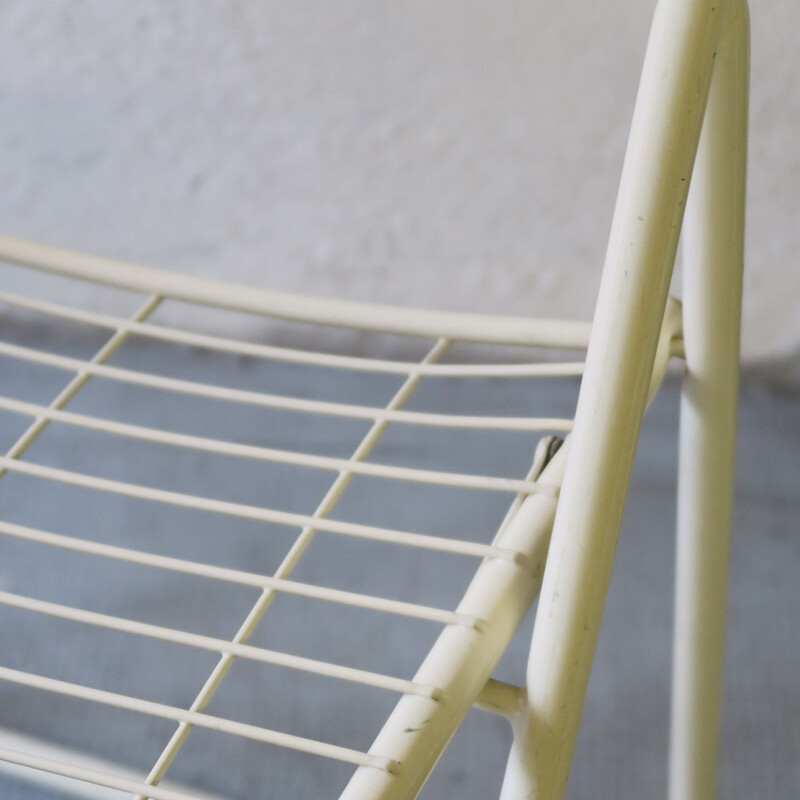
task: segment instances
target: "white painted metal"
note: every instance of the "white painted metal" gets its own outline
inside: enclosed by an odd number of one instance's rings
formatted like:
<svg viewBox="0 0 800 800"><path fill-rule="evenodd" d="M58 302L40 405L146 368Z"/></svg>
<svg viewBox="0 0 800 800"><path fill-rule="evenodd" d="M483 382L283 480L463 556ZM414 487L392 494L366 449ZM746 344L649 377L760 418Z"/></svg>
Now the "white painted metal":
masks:
<svg viewBox="0 0 800 800"><path fill-rule="evenodd" d="M583 374L583 361L565 362L490 364L424 364L308 351L231 339L135 321L8 293L0 291L0 301L12 307L30 310L64 319L127 332L148 338L230 353L272 360L349 370L405 375L413 372L425 376L456 377L539 377L578 376Z"/></svg>
<svg viewBox="0 0 800 800"><path fill-rule="evenodd" d="M294 570L316 535L320 520L330 514L350 484L353 476L351 471L343 471L337 477L316 509L312 522L304 527L276 571L275 578L287 579ZM173 760L185 743L193 730L192 726L182 722L160 755L147 777L147 784L158 784L166 773ZM215 694L225 679L234 660L229 654L224 653L191 705L192 710L202 711ZM246 642L272 605L276 592L266 587L240 626L234 638L235 642ZM387 429L387 420L376 420L354 451L351 460L359 463L368 457ZM404 405L419 385L422 376L415 374L410 374L387 405L388 410L396 410ZM450 344L448 339L441 338L437 341L422 360L423 364L434 363L445 353ZM142 795L136 800L144 800Z"/></svg>
<svg viewBox="0 0 800 800"><path fill-rule="evenodd" d="M736 442L737 390L742 283L748 111L749 34L748 8L743 0L731 0L716 51L714 74L687 210L683 247L686 368L681 403L677 555L670 778L670 800L712 800L715 796L729 550Z"/></svg>
<svg viewBox="0 0 800 800"><path fill-rule="evenodd" d="M250 459L275 462L339 472L348 470L356 474L399 480L455 487L527 494L538 492L553 494L554 488L532 481L417 469L371 463L365 463L292 451L261 447L189 435L123 423L108 419L61 411L0 396L0 409L79 427L161 444Z"/></svg>
<svg viewBox="0 0 800 800"><path fill-rule="evenodd" d="M266 590L362 608L445 624L475 628L482 627L480 618L462 615L451 611L411 603L392 600L303 583L285 578L255 575L237 570L224 569L151 554L138 554L134 551L86 542L81 550L130 562L192 574L203 575L246 585L261 586ZM0 532L23 539L45 542L48 536L58 535L0 521ZM57 546L67 548L71 537L63 537ZM499 559L513 563L524 560L517 554L516 558ZM69 549L80 549L76 546Z"/></svg>
<svg viewBox="0 0 800 800"><path fill-rule="evenodd" d="M657 343L657 322L663 314L722 21L735 24L736 11L726 14L727 3L716 0L660 0L651 32L613 222L572 438L572 448L555 523L530 653L525 714L520 716L503 788L503 800L530 798L556 800L564 795L611 571L611 567ZM724 252L735 257L726 280L737 281L742 252L736 250L739 230L731 247ZM723 437L733 434L727 412ZM741 167L737 148L734 170L738 176ZM727 348L736 343L729 336Z"/></svg>
<svg viewBox="0 0 800 800"><path fill-rule="evenodd" d="M359 765L343 796L347 800L414 798L467 711L474 705L511 718L516 734L503 788L503 799L558 800L564 793L598 632L643 409L664 376L670 355L686 353L688 370L683 393L671 800L712 800L735 424L746 135L747 14L744 0L661 0L651 33L591 336L587 324L409 310L267 292L133 266L0 236L0 259L152 295L132 321L0 292L0 300L14 307L110 329L114 334L90 362L0 342L0 355L76 373L48 408L0 396L0 409L36 418L0 464L0 479L7 471L149 501L301 528L298 537L274 576L266 576L121 548L0 521L0 534L99 557L261 588L260 596L230 642L0 591L0 604L71 621L219 652L220 659L188 711L0 666L0 679L176 721L179 726L144 781L0 746L0 760L164 800L185 796L158 785L196 725ZM339 474L311 516L116 481L20 459L29 446L52 423L208 452L335 471ZM227 402L368 420L373 423L350 459L334 459L157 430L63 410L92 376ZM238 656L400 692L400 700L368 753L209 716L203 712ZM411 681L248 646L248 640L278 592L424 619L446 626ZM229 389L105 365L130 334L167 342L302 364L407 376L385 409ZM455 612L303 584L289 578L318 531L485 559ZM330 515L355 474L517 493L493 543L477 543L331 520ZM164 298L283 318L439 339L420 364L313 353L176 330L145 322ZM554 457L545 444L524 481L367 463L366 459L390 423L482 430L574 431ZM424 376L477 377L566 376L583 376L576 420L426 414L401 409ZM436 364L453 339L588 350L585 369L581 363L470 365ZM493 681L490 675L543 581L525 689ZM685 252L686 315L666 296L713 68L715 74L696 171Z"/></svg>
<svg viewBox="0 0 800 800"><path fill-rule="evenodd" d="M524 688L493 679L489 679L483 687L474 703L474 707L478 709L503 716L511 721L519 714L524 701Z"/></svg>
<svg viewBox="0 0 800 800"><path fill-rule="evenodd" d="M139 565L264 589L270 593L281 592L327 602L331 602L445 624L462 625L468 627L480 627L480 621L474 617L465 617L454 612L412 603L406 603L303 583L291 579L258 574L113 546L0 521L0 534L24 540Z"/></svg>
<svg viewBox="0 0 800 800"><path fill-rule="evenodd" d="M437 699L439 695L438 688L368 671L347 667L220 639L71 607L0 590L0 604L80 623L158 640L170 642L219 653L229 653L234 656L299 670L405 694L412 694Z"/></svg>
<svg viewBox="0 0 800 800"><path fill-rule="evenodd" d="M83 388L93 375L92 369L105 363L122 345L129 334L124 330L118 329L105 344L83 368L76 369L76 374L50 404L50 409L61 409ZM45 418L37 418L7 452L6 457L12 459L20 458L42 433L49 424L49 420ZM135 315L134 320L139 321L145 319L157 309L161 302L161 298L153 294L144 304ZM0 479L5 472L0 468Z"/></svg>
<svg viewBox="0 0 800 800"><path fill-rule="evenodd" d="M0 761L29 768L89 784L108 788L123 792L132 793L147 790L148 796L154 800L202 800L202 795L190 794L172 789L156 787L148 787L140 781L116 774L109 774L100 770L79 766L73 763L66 763L45 757L0 746ZM17 773L17 777L26 778L25 773ZM62 783L56 785L58 789L63 789ZM82 796L86 797L88 793L84 793Z"/></svg>
<svg viewBox="0 0 800 800"><path fill-rule="evenodd" d="M591 326L584 322L485 315L403 308L277 292L194 277L83 254L0 235L0 260L146 294L154 293L178 300L247 313L349 328L425 337L487 343L531 345L571 349L585 349L588 342Z"/></svg>
<svg viewBox="0 0 800 800"><path fill-rule="evenodd" d="M0 355L70 371L83 372L126 383L217 400L304 413L336 416L355 419L392 422L437 427L492 430L543 431L569 431L572 425L571 420L560 418L481 416L454 415L385 409L283 396L237 389L165 377L159 375L93 363L2 342L0 346Z"/></svg>
<svg viewBox="0 0 800 800"><path fill-rule="evenodd" d="M683 315L681 302L672 297L668 297L656 351L647 399L648 404L656 394L666 374L670 359L676 348L676 344L680 342L681 358L683 349L682 331L683 327Z"/></svg>
<svg viewBox="0 0 800 800"><path fill-rule="evenodd" d="M261 742L367 767L373 770L392 772L397 770L397 765L389 758L373 754L367 754L351 749L207 714L120 694L0 666L0 680L65 696L97 703L136 713L184 723Z"/></svg>
<svg viewBox="0 0 800 800"><path fill-rule="evenodd" d="M317 518L313 516L175 492L93 476L34 463L0 457L0 469L71 485L169 505L293 527L312 526L325 532L391 544L402 545L444 552L514 561L520 558L518 554L510 550L483 544L335 520Z"/></svg>
<svg viewBox="0 0 800 800"><path fill-rule="evenodd" d="M106 785L109 778L126 780L135 784L137 788L128 791L139 791L143 786L140 773L124 765L89 755L82 751L54 744L4 728L0 728L0 753L15 753L19 756L26 754L54 766L54 772L10 762L0 756L0 774L8 776L19 781L33 782L50 792L55 792L60 800L67 797L83 800L120 800L119 790ZM194 800L229 800L218 795L191 788L169 781L164 784L164 790L190 797ZM91 783L64 776L63 770L70 767L84 769L99 776L105 783Z"/></svg>
<svg viewBox="0 0 800 800"><path fill-rule="evenodd" d="M359 768L341 796L341 800L412 798L418 793L459 724L476 700L539 589L557 502L551 497L532 495L524 501L512 520L499 535L497 543L525 554L529 569L496 560L488 560L482 563L458 607L458 612L469 614L480 608L485 625L479 630L449 626L442 633L415 676L415 682L432 682L442 689L442 698L437 702L411 696L402 697L369 751L388 754L399 765L393 774ZM556 454L540 477L541 481L560 485L569 447L566 443Z"/></svg>

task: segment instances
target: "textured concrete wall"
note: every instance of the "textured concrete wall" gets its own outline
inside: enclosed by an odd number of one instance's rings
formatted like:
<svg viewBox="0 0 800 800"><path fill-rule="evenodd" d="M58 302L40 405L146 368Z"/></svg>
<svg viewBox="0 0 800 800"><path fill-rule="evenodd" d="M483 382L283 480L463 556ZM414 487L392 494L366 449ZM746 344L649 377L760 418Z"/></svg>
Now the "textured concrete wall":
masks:
<svg viewBox="0 0 800 800"><path fill-rule="evenodd" d="M61 0L45 3L5 0L0 15L0 231L193 273L293 290L439 307L586 317L591 313L653 2L548 3L531 0L399 0L295 0L284 2ZM800 6L793 0L753 3L753 87L745 354L749 357L790 357L800 351L800 227L796 216L800 201L800 91L795 74L800 43Z"/></svg>

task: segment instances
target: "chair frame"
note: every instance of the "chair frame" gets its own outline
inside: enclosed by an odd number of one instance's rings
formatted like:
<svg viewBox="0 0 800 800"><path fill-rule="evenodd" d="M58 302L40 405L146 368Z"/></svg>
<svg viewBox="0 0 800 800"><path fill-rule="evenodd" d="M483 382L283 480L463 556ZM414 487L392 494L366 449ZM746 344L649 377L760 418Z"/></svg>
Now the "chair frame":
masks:
<svg viewBox="0 0 800 800"><path fill-rule="evenodd" d="M662 316L691 182L683 242L683 336L686 364L681 403L670 783L670 800L712 800L715 790L735 450L746 183L749 65L749 13L745 0L660 0L653 23L624 164L567 465L531 647L526 698L507 772L502 798L560 798L564 794L603 609Z"/></svg>
<svg viewBox="0 0 800 800"><path fill-rule="evenodd" d="M611 231L593 325L403 309L287 295L179 276L0 237L0 258L19 264L152 295L132 321L117 324L115 333L93 361L71 366L55 356L44 362L76 370L78 375L52 403L0 463L0 476L9 469L47 477L47 470L15 461L51 421L76 419L60 411L132 332L150 330L144 322L164 297L240 311L347 327L435 337L439 340L419 366L375 361L384 371L409 372L406 382L385 411L369 410L374 425L297 539L297 560L318 527L353 535L356 527L323 521L355 472L370 469L361 463L389 421L414 414L398 410L421 377L432 372L449 339L588 349L575 420L565 447L540 452L527 486L537 490L515 503L492 546L477 545L473 554L485 555L464 597L414 678L366 755L271 732L264 740L359 764L342 796L346 800L415 798L466 713L475 705L505 715L515 733L501 794L502 800L559 800L565 793L644 410L674 354L686 358L681 404L670 800L712 800L715 790L736 427L747 148L749 21L746 0L659 0L649 41ZM172 717L181 724L145 784L0 748L2 760L157 798L185 796L157 786L193 725L206 724L202 692L192 709ZM492 680L492 671L541 587L524 689ZM219 646L223 657L209 681L211 696L249 635L246 624L231 646ZM683 309L667 296L683 224ZM276 591L289 587L288 572L264 586L264 602L251 613L253 629ZM43 689L56 682L11 676ZM73 316L97 323L101 316L76 311ZM403 470L378 467L394 478ZM144 702L125 697L130 709Z"/></svg>

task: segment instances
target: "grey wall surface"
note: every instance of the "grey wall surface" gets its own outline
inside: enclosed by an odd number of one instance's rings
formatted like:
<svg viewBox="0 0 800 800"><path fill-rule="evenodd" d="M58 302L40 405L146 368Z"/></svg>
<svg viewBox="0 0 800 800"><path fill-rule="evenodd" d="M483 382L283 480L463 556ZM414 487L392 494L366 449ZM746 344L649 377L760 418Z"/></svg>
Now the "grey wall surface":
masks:
<svg viewBox="0 0 800 800"><path fill-rule="evenodd" d="M7 0L0 11L0 231L186 272L286 289L446 308L585 317L591 315L639 71L654 3L623 0L571 4L510 0L493 3L464 0L239 2L60 0L42 4ZM800 227L796 223L800 194L800 89L795 77L800 38L800 6L793 0L753 3L753 92L744 357L796 364L800 345Z"/></svg>

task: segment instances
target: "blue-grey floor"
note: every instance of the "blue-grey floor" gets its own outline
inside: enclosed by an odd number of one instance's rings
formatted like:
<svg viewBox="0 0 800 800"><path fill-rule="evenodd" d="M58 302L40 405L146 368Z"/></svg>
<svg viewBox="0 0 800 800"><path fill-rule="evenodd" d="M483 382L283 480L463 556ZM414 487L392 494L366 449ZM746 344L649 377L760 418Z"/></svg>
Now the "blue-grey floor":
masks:
<svg viewBox="0 0 800 800"><path fill-rule="evenodd" d="M800 400L753 385L743 389L725 695L721 796L729 800L794 797L800 795L800 536ZM631 800L665 795L676 444L677 386L666 385L647 414L569 792L571 798ZM48 530L80 533L96 540L259 572L272 572L292 542L293 530L75 490L9 473L0 482L2 518ZM0 537L0 589L221 637L231 638L256 596L253 590L55 551ZM1 609L2 664L184 707L188 706L216 661L214 655ZM310 513L332 480L331 473L272 466L166 448L53 426L28 453L31 460L135 482ZM385 693L239 661L208 712L366 750L395 699ZM183 399L95 380L69 409L221 438L347 457L366 430L365 424ZM380 616L279 595L253 638L253 644L410 677L438 630L428 623L401 621L388 626ZM175 780L232 798L289 800L337 795L349 775L349 767L197 730L169 773ZM452 608L475 566L469 559L430 555L421 562L403 549L320 534L295 574L296 579ZM66 700L0 683L0 724L146 770L172 734L173 724ZM351 402L384 404L399 385L393 376L356 381L349 375L132 343L111 363L213 382ZM486 540L501 518L507 498L485 493L405 485L399 494L387 482L357 477L334 517L430 533ZM393 425L374 452L373 460L508 475L524 474L536 443L533 435L440 432ZM571 415L575 385L570 381L469 382L426 379L408 407L468 413ZM425 798L483 798L496 796L510 739L504 720L473 711L423 793ZM1 393L46 404L64 383L65 373L0 359ZM530 618L497 672L504 679L522 681ZM56 800L56 795L0 776L2 800ZM0 448L5 450L24 428L25 419L0 412ZM85 336L60 340L60 351L87 356L103 340ZM28 344L57 349L37 328L20 334Z"/></svg>

